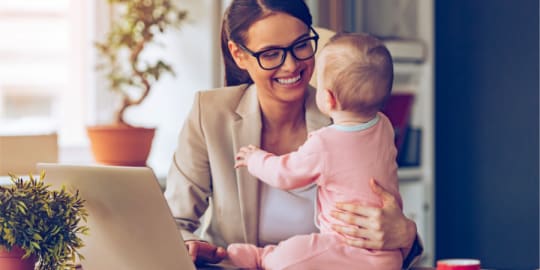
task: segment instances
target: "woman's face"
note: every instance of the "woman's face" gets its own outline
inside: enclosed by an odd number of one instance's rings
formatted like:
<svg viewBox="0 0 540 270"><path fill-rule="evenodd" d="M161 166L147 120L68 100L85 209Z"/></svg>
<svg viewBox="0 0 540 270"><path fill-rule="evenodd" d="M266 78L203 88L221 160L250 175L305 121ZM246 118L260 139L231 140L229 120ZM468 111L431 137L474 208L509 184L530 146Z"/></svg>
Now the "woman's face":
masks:
<svg viewBox="0 0 540 270"><path fill-rule="evenodd" d="M313 72L314 66L314 57L306 60L296 60L289 51L286 56L285 61L280 67L272 70L265 70L260 67L256 57L254 57L234 44L228 44L234 58L239 67L247 70L257 87L261 99L271 99L283 102L290 102L297 101L303 98ZM246 40L244 46L252 52L257 52L274 47L287 47L299 40L310 36L310 32L309 27L300 20L294 17L284 13L277 13L269 16L256 22L248 29Z"/></svg>

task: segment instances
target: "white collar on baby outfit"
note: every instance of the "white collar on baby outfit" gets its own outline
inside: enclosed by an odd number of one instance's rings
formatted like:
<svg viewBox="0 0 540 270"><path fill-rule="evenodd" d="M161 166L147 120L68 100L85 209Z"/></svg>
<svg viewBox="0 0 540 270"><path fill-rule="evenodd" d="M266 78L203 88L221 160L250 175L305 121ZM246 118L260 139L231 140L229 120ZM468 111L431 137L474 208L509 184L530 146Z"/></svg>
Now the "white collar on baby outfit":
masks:
<svg viewBox="0 0 540 270"><path fill-rule="evenodd" d="M369 128L375 125L379 120L379 116L377 113L376 116L368 122L362 123L355 125L345 125L333 124L328 127L333 128L341 131L350 132L361 131Z"/></svg>

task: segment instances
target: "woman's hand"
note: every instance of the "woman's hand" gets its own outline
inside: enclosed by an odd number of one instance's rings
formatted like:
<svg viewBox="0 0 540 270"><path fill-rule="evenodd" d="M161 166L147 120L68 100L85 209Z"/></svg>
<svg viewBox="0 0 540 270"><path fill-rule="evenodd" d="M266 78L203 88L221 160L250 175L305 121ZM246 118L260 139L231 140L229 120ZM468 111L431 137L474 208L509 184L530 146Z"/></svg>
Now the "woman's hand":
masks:
<svg viewBox="0 0 540 270"><path fill-rule="evenodd" d="M395 197L390 193L385 190L372 178L370 182L371 189L382 199L382 208L346 203L339 203L335 206L339 211L333 211L332 216L353 226L333 225L334 230L349 237L346 238L349 245L362 248L381 250L392 249L402 249L402 254L406 257L416 237L416 224L404 215Z"/></svg>
<svg viewBox="0 0 540 270"><path fill-rule="evenodd" d="M185 244L188 250L189 255L191 256L193 261L197 264L210 263L218 263L224 259L227 255L226 250L222 247L217 247L207 242L199 241L191 240L193 241L185 241Z"/></svg>

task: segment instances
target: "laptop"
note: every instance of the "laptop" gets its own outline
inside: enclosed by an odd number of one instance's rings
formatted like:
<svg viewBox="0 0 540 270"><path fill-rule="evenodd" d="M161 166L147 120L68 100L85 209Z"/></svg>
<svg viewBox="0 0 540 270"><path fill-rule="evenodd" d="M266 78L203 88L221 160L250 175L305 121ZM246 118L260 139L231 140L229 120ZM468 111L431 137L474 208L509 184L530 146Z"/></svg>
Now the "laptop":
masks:
<svg viewBox="0 0 540 270"><path fill-rule="evenodd" d="M82 236L85 246L80 251L86 259L81 261L83 270L101 270L105 269L126 270L136 270L161 269L165 270L180 269L192 270L196 269L189 255L166 202L157 179L152 170L147 167L93 166L67 165L48 163L38 163L37 168L39 172L45 170L45 177L44 182L50 184L55 188L60 188L63 184L69 192L78 189L82 197L86 201L85 206L89 214L87 224L90 230L88 236Z"/></svg>

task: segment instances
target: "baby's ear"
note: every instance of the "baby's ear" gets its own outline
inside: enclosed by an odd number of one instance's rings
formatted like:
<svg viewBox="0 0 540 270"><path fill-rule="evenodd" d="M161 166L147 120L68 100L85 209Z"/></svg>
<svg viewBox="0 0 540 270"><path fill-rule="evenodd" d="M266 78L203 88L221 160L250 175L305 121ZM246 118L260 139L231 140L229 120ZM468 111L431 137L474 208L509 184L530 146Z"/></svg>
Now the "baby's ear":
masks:
<svg viewBox="0 0 540 270"><path fill-rule="evenodd" d="M336 110L338 107L338 102L336 97L334 93L331 89L325 88L324 91L326 98L325 98L327 105L330 110Z"/></svg>

